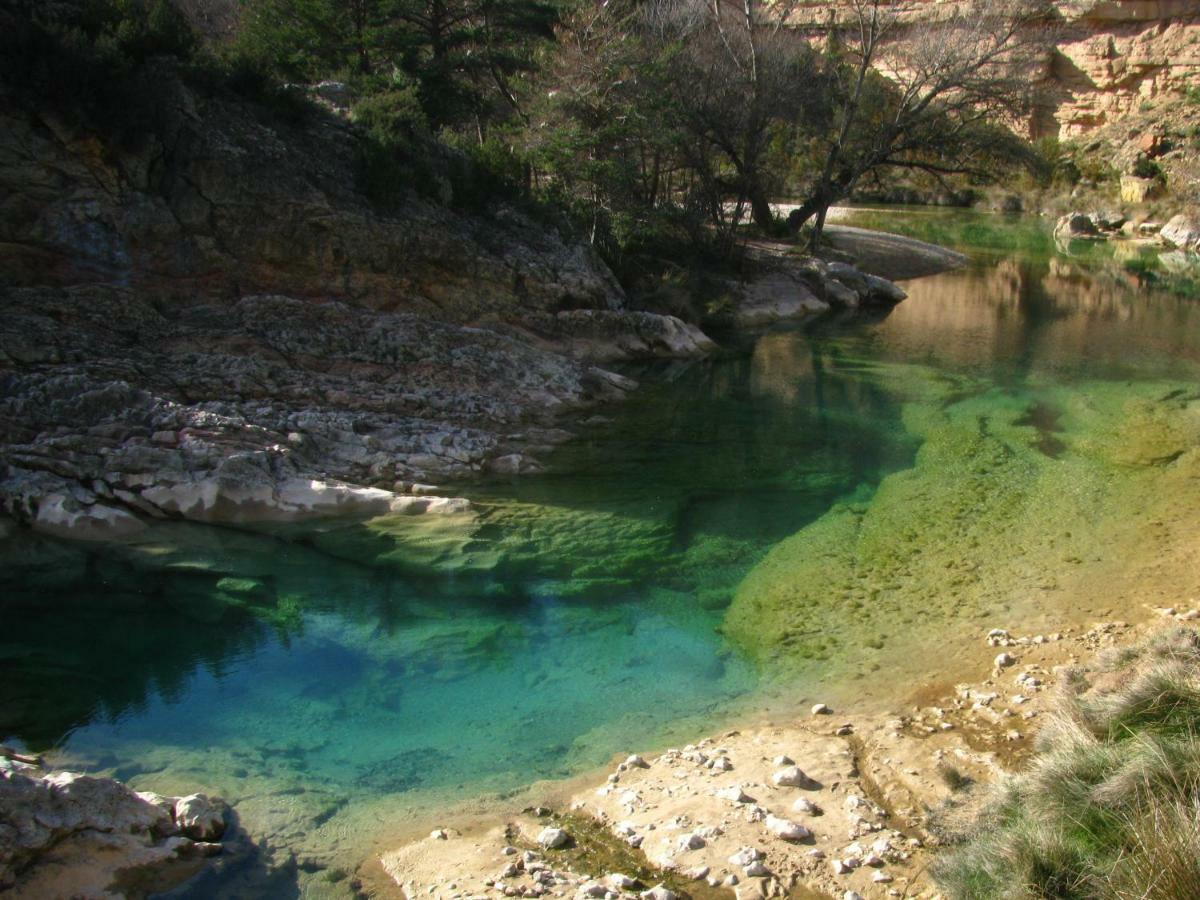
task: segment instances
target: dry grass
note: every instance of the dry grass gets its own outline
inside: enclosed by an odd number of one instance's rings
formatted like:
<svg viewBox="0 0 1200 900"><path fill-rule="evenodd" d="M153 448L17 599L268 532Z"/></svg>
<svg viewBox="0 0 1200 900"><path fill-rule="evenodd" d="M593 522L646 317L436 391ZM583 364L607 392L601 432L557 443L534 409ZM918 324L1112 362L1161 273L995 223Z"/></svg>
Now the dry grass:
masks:
<svg viewBox="0 0 1200 900"><path fill-rule="evenodd" d="M1088 688L1084 677L1068 678L1054 712L1039 736L1038 753L1028 770L999 784L968 835L936 864L935 877L948 896L957 900L1032 900L1037 897L1070 900L1161 900L1200 896L1200 635L1190 629L1176 629L1110 661L1092 676L1098 687Z"/></svg>

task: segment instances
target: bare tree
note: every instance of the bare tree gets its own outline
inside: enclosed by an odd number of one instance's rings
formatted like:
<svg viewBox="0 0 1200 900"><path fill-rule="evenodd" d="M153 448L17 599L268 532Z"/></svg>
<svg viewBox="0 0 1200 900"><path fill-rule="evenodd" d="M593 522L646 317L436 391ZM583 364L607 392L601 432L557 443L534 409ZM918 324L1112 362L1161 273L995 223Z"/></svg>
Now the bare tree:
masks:
<svg viewBox="0 0 1200 900"><path fill-rule="evenodd" d="M757 225L768 226L774 221L770 205L771 175L765 158L776 130L797 124L804 116L816 56L801 36L785 27L788 10L786 1L767 6L764 0L658 0L646 8L647 29L652 40L669 51L672 77L666 84L680 128L691 138L681 149L709 190L713 215L720 216L726 202L733 201L736 219L747 204Z"/></svg>
<svg viewBox="0 0 1200 900"><path fill-rule="evenodd" d="M833 99L830 135L807 200L788 220L796 230L815 216L812 240L820 243L829 206L850 196L864 176L886 169L916 170L940 179L954 174L989 178L998 163L1022 156L1024 144L1005 126L1015 125L1033 102L1033 73L1048 49L1048 9L1045 0L961 0L932 21L909 26L882 0L850 0L851 19L847 25L834 24L837 48L832 50L827 85Z"/></svg>

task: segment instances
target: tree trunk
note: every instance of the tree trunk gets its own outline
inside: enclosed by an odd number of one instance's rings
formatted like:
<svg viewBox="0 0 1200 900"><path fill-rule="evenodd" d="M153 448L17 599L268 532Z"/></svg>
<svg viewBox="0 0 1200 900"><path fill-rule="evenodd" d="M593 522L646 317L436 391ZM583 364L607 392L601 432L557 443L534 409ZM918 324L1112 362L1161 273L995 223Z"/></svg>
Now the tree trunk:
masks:
<svg viewBox="0 0 1200 900"><path fill-rule="evenodd" d="M770 204L765 195L761 190L756 189L750 192L749 200L751 205L752 220L759 228L768 229L774 225L774 216Z"/></svg>

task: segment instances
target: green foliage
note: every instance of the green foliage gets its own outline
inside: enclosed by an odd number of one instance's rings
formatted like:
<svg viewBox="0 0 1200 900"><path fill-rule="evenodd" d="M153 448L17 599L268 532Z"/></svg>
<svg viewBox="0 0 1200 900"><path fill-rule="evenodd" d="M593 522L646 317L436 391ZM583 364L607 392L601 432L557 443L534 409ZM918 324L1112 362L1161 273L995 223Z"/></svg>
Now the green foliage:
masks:
<svg viewBox="0 0 1200 900"><path fill-rule="evenodd" d="M90 0L48 4L35 1L15 3L9 10L0 13L0 78L27 97L32 97L90 125L113 132L123 139L134 139L153 110L156 84L145 75L146 64L160 56L184 62L192 58L198 44L188 25L169 0Z"/></svg>
<svg viewBox="0 0 1200 900"><path fill-rule="evenodd" d="M1134 658L1116 662L1122 687L1096 696L1068 695L1040 736L1039 756L1025 774L1008 779L979 818L979 827L963 845L940 860L934 874L946 894L957 900L970 898L1116 900L1200 896L1200 832L1195 815L1200 804L1200 639L1194 631L1178 629L1140 649Z"/></svg>
<svg viewBox="0 0 1200 900"><path fill-rule="evenodd" d="M1143 156L1139 156L1133 167L1132 174L1137 177L1147 179L1160 178L1162 175L1162 171L1159 165L1147 157Z"/></svg>
<svg viewBox="0 0 1200 900"><path fill-rule="evenodd" d="M397 76L413 86L427 122L435 129L504 119L513 114L516 104L512 80L531 69L538 42L549 37L557 10L542 0L248 0L237 42L238 53L255 60L277 79L307 82L334 79L350 82L363 97L387 90Z"/></svg>
<svg viewBox="0 0 1200 900"><path fill-rule="evenodd" d="M437 182L429 163L427 124L415 91L410 85L396 84L392 90L369 97L356 104L353 111L354 120L362 126L364 133L359 146L359 187L376 205L384 209L397 207L411 191L424 191L428 196L436 194Z"/></svg>

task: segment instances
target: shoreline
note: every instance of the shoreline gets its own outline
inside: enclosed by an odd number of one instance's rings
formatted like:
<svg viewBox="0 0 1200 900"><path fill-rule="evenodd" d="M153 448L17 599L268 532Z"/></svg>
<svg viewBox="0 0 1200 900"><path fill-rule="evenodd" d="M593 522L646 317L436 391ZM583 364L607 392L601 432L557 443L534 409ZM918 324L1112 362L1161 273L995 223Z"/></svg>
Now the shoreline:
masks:
<svg viewBox="0 0 1200 900"><path fill-rule="evenodd" d="M976 783L988 784L1029 757L1039 721L1054 695L1055 677L1070 668L1091 665L1102 652L1126 646L1158 630L1165 621L1186 624L1200 617L1194 610L1167 615L1150 608L1134 622L1107 620L1054 635L1034 635L988 629L979 635L971 654L985 676L958 683L947 692L924 686L908 692L889 712L834 708L828 712L738 719L684 747L657 753L631 747L629 765L618 756L605 768L566 781L535 784L502 815L466 811L417 826L359 867L358 875L370 896L461 898L481 896L535 896L540 862L552 873L544 894L567 897L586 890L601 875L579 860L587 854L537 848L539 834L547 827L577 828L587 849L587 821L640 848L628 861L679 889L732 891L739 900L783 895L825 897L856 889L864 898L925 897L932 888L924 871L938 843L929 830L925 811L945 803L954 793L942 772L948 765ZM508 860L505 846L534 851L523 870L498 879ZM728 861L746 846L761 852L765 874L746 874L754 859ZM812 781L798 786L779 784L779 773L797 764ZM801 826L812 835L785 839L779 820ZM839 867L856 853L859 861Z"/></svg>

